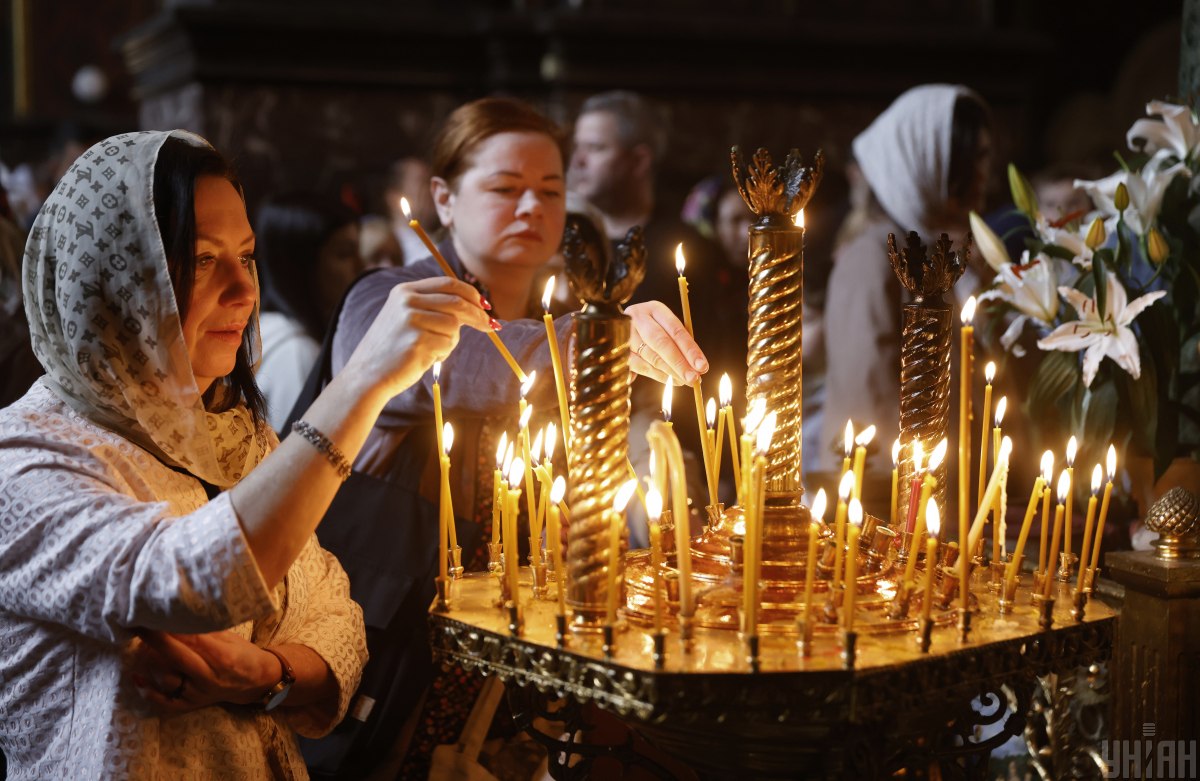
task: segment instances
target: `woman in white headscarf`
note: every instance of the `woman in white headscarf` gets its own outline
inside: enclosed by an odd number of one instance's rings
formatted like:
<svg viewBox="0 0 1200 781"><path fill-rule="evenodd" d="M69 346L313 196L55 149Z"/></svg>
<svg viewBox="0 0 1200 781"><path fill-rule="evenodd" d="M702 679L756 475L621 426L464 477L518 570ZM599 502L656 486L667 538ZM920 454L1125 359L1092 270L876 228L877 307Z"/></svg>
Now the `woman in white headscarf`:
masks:
<svg viewBox="0 0 1200 781"><path fill-rule="evenodd" d="M938 84L915 87L904 93L852 142L854 157L871 195L863 201L862 215L853 216L858 231L836 247L826 302L826 404L821 442L841 441L842 431L848 418L860 429L874 423L884 433L870 465L873 470L891 469L887 433L898 427L901 317L905 294L887 259L887 235L894 232L899 242L909 231L916 231L927 245L943 232L960 242L967 230L969 211L981 208L987 178L991 145L989 110L978 94L963 86ZM817 454L821 469L832 470L843 455L825 446ZM978 279L963 279L959 289L977 285Z"/></svg>
<svg viewBox="0 0 1200 781"><path fill-rule="evenodd" d="M237 181L220 155L197 136L177 131L132 133L107 139L83 153L59 183L35 221L24 257L23 288L33 347L47 374L0 416L0 744L11 778L306 778L293 731L321 736L342 719L366 659L363 620L338 562L316 544L313 532L386 400L409 386L456 345L460 326L489 327L473 287L448 279L431 279L397 286L348 363L281 444L265 422L253 375L258 289L253 257L254 242Z"/></svg>

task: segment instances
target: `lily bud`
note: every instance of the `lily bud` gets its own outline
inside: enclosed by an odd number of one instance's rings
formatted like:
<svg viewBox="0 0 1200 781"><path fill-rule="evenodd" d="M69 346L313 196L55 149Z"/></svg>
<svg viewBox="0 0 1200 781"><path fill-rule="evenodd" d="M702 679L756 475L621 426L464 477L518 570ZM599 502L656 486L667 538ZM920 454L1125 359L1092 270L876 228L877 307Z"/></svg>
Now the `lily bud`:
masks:
<svg viewBox="0 0 1200 781"><path fill-rule="evenodd" d="M1103 219L1097 217L1092 221L1085 238L1085 243L1088 248L1092 250L1102 247L1107 237Z"/></svg>
<svg viewBox="0 0 1200 781"><path fill-rule="evenodd" d="M1156 265L1160 264L1170 255L1170 247L1163 235L1155 228L1151 228L1147 236L1147 241L1148 253L1152 262Z"/></svg>
<svg viewBox="0 0 1200 781"><path fill-rule="evenodd" d="M1014 203L1018 210L1030 218L1036 220L1038 213L1038 204L1035 192L1028 181L1014 164L1010 163L1007 170L1010 189Z"/></svg>
<svg viewBox="0 0 1200 781"><path fill-rule="evenodd" d="M1128 190L1123 181L1117 185L1114 195L1114 207L1120 212L1128 208L1130 201Z"/></svg>

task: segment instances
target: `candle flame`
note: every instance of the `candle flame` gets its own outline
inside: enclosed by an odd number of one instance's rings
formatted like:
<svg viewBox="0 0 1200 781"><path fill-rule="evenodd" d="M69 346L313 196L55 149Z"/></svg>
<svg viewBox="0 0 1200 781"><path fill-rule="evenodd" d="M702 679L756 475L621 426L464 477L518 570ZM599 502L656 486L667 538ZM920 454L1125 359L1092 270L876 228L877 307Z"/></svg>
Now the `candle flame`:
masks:
<svg viewBox="0 0 1200 781"><path fill-rule="evenodd" d="M747 415L744 419L743 424L743 434L747 436L752 435L762 421L766 414L766 400L762 398L758 398L752 403Z"/></svg>
<svg viewBox="0 0 1200 781"><path fill-rule="evenodd" d="M507 478L515 454L514 443L510 441L505 452L504 459L502 466L502 474Z"/></svg>
<svg viewBox="0 0 1200 781"><path fill-rule="evenodd" d="M1002 396L996 405L994 416L994 424L996 428L1000 428L1006 411L1007 401L1006 396Z"/></svg>
<svg viewBox="0 0 1200 781"><path fill-rule="evenodd" d="M406 219L412 221L412 212L407 198L402 196L400 199L400 207Z"/></svg>
<svg viewBox="0 0 1200 781"><path fill-rule="evenodd" d="M744 537L745 533L745 524L744 520L738 520L733 527L733 536Z"/></svg>
<svg viewBox="0 0 1200 781"><path fill-rule="evenodd" d="M826 510L827 500L825 490L821 487L818 491L811 507L810 514L814 522L822 522Z"/></svg>
<svg viewBox="0 0 1200 781"><path fill-rule="evenodd" d="M647 516L651 522L658 522L662 512L662 498L656 488L650 487L646 493L646 504Z"/></svg>
<svg viewBox="0 0 1200 781"><path fill-rule="evenodd" d="M923 471L924 450L920 440L914 440L912 447L914 468L915 472L919 473Z"/></svg>
<svg viewBox="0 0 1200 781"><path fill-rule="evenodd" d="M684 276L686 262L683 249L683 244L679 243L676 248L675 255L675 266L679 276Z"/></svg>
<svg viewBox="0 0 1200 781"><path fill-rule="evenodd" d="M556 277L553 275L548 279L544 289L543 295L541 300L544 311L548 313L553 295L553 292L555 287Z"/></svg>
<svg viewBox="0 0 1200 781"><path fill-rule="evenodd" d="M1013 443L1010 437L1006 436L1002 439L998 461L1002 461L1007 462L1013 448Z"/></svg>
<svg viewBox="0 0 1200 781"><path fill-rule="evenodd" d="M439 382L442 365L442 361L435 361L432 366L432 375L434 384Z"/></svg>
<svg viewBox="0 0 1200 781"><path fill-rule="evenodd" d="M505 454L508 444L507 432L503 432L499 441L496 453L496 464L498 469L502 469L504 465L504 460Z"/></svg>
<svg viewBox="0 0 1200 781"><path fill-rule="evenodd" d="M985 365L984 375L987 385L991 385L995 377L996 371L996 366L994 362L990 361Z"/></svg>
<svg viewBox="0 0 1200 781"><path fill-rule="evenodd" d="M530 371L526 379L521 383L520 390L521 398L525 399L535 382L537 373L536 371Z"/></svg>
<svg viewBox="0 0 1200 781"><path fill-rule="evenodd" d="M944 437L939 443L930 456L926 469L926 471L931 471L937 468L941 464L945 457L948 449L948 440Z"/></svg>
<svg viewBox="0 0 1200 781"><path fill-rule="evenodd" d="M756 432L756 448L759 453L763 455L769 452L772 439L776 429L777 413L772 410L764 419L761 425Z"/></svg>
<svg viewBox="0 0 1200 781"><path fill-rule="evenodd" d="M900 438L896 438L893 443L891 451L893 469L898 469L900 452L901 450L901 442Z"/></svg>
<svg viewBox="0 0 1200 781"><path fill-rule="evenodd" d="M508 472L508 481L510 490L518 490L523 477L525 466L522 458L518 456L513 459Z"/></svg>
<svg viewBox="0 0 1200 781"><path fill-rule="evenodd" d="M967 300L963 307L960 315L962 324L965 326L971 325L976 311L977 303L976 297L972 295Z"/></svg>
<svg viewBox="0 0 1200 781"><path fill-rule="evenodd" d="M1055 458L1051 449L1044 452L1041 461L1041 472L1046 486L1052 485L1052 477Z"/></svg>
<svg viewBox="0 0 1200 781"><path fill-rule="evenodd" d="M1093 471L1091 490L1092 495L1094 496L1099 493L1103 477L1102 469L1100 464L1096 464Z"/></svg>
<svg viewBox="0 0 1200 781"><path fill-rule="evenodd" d="M564 477L560 475L556 477L552 485L550 496L551 503L555 505L559 504L565 496L566 486Z"/></svg>
<svg viewBox="0 0 1200 781"><path fill-rule="evenodd" d="M845 502L849 497L852 492L854 484L854 475L852 471L846 471L843 475L839 484L838 491L839 500Z"/></svg>
<svg viewBox="0 0 1200 781"><path fill-rule="evenodd" d="M802 229L805 228L805 212L803 208L801 208L796 215L794 219L794 225L797 227Z"/></svg>
<svg viewBox="0 0 1200 781"><path fill-rule="evenodd" d="M533 405L528 405L522 414L519 421L519 425L522 430L527 430L531 418L533 413Z"/></svg>
<svg viewBox="0 0 1200 781"><path fill-rule="evenodd" d="M545 433L544 429L540 429L537 433L530 448L531 462L535 464L541 461L541 457Z"/></svg>
<svg viewBox="0 0 1200 781"><path fill-rule="evenodd" d="M1057 502L1061 505L1065 503L1070 490L1070 476L1067 470L1065 469L1060 472L1060 476L1057 487Z"/></svg>
<svg viewBox="0 0 1200 781"><path fill-rule="evenodd" d="M856 527L861 527L863 520L863 509L860 501L857 497L850 500L847 510L848 521Z"/></svg>
<svg viewBox="0 0 1200 781"><path fill-rule="evenodd" d="M729 375L726 373L722 375L719 384L719 402L722 407L727 407L731 404L732 398L732 384Z"/></svg>
<svg viewBox="0 0 1200 781"><path fill-rule="evenodd" d="M861 447L866 447L872 440L876 432L876 426L873 424L861 432L855 437L855 444Z"/></svg>
<svg viewBox="0 0 1200 781"><path fill-rule="evenodd" d="M846 457L851 457L853 450L853 446L855 433L852 421L848 419L844 432L844 453Z"/></svg>
<svg viewBox="0 0 1200 781"><path fill-rule="evenodd" d="M929 536L936 539L940 531L941 523L940 512L935 500L931 497L926 504L926 525ZM934 566L932 562L927 562L927 566Z"/></svg>
<svg viewBox="0 0 1200 781"><path fill-rule="evenodd" d="M716 422L716 401L710 397L706 405L705 410L706 420L707 426L710 431L714 429Z"/></svg>
<svg viewBox="0 0 1200 781"><path fill-rule="evenodd" d="M613 506L614 512L619 513L623 512L628 504L634 493L637 485L636 480L630 479L621 485L614 499Z"/></svg>
<svg viewBox="0 0 1200 781"><path fill-rule="evenodd" d="M1112 482L1115 476L1117 460L1116 452L1114 446L1110 444L1107 453L1106 463L1108 482Z"/></svg>
<svg viewBox="0 0 1200 781"><path fill-rule="evenodd" d="M673 386L672 380L669 377L664 386L661 405L661 409L665 422L671 422L672 408Z"/></svg>
<svg viewBox="0 0 1200 781"><path fill-rule="evenodd" d="M452 447L454 439L454 432L453 427L449 421L446 421L443 426L443 447L444 453L448 456Z"/></svg>
<svg viewBox="0 0 1200 781"><path fill-rule="evenodd" d="M544 445L545 451L545 460L552 461L554 451L556 446L557 436L557 429L554 423L550 421L545 428L546 433L546 437Z"/></svg>

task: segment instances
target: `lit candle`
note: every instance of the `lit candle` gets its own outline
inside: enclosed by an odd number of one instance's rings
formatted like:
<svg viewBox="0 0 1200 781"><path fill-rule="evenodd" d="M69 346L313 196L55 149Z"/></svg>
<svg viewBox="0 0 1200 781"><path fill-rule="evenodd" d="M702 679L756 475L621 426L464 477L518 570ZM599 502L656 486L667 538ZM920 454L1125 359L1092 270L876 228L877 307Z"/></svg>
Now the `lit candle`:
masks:
<svg viewBox="0 0 1200 781"><path fill-rule="evenodd" d="M609 518L610 529L609 552L609 566L607 576L607 623L616 624L620 583L619 578L621 547L621 529L625 524L623 514L629 500L633 497L636 481L631 480L623 484L616 494Z"/></svg>
<svg viewBox="0 0 1200 781"><path fill-rule="evenodd" d="M496 451L496 468L494 469L492 527L492 543L500 543L501 521L503 498L501 494L504 474L503 470L505 453L508 448L507 432L503 432Z"/></svg>
<svg viewBox="0 0 1200 781"><path fill-rule="evenodd" d="M542 301L544 312L543 318L548 341L557 392L564 447L564 453L569 462L570 456L570 421L567 391L557 339L552 317L549 312L550 304L555 285L555 276L551 276L545 286Z"/></svg>
<svg viewBox="0 0 1200 781"><path fill-rule="evenodd" d="M866 448L872 440L876 431L875 425L871 425L855 436L854 441L856 446L854 455L853 470L855 475L853 496L861 501L862 495L863 476L865 465Z"/></svg>
<svg viewBox="0 0 1200 781"><path fill-rule="evenodd" d="M735 484L737 491L737 501L740 506L742 501L741 490L741 469L737 443L736 429L732 406L732 385L728 374L723 374L719 384L719 396L721 407L721 422L727 421L727 428L731 462L734 474Z"/></svg>
<svg viewBox="0 0 1200 781"><path fill-rule="evenodd" d="M754 432L761 423L766 414L766 404L765 399L759 398L752 402L743 423L743 432L739 439L741 451L741 459L746 468L742 472L743 481L742 486L742 506L744 511L751 509L755 498L751 493L749 487L752 462L752 449L754 441Z"/></svg>
<svg viewBox="0 0 1200 781"><path fill-rule="evenodd" d="M671 425L673 394L673 385L672 380L668 378L664 386L661 404L661 410L664 422L670 427Z"/></svg>
<svg viewBox="0 0 1200 781"><path fill-rule="evenodd" d="M536 498L534 485L533 462L531 451L529 428L529 422L534 410L532 405L527 405L521 415L520 421L519 438L522 449L526 495L526 503L531 536L536 517ZM532 549L530 555L531 566L539 563L540 555ZM527 384L523 386L523 394L532 383L536 372L531 375Z"/></svg>
<svg viewBox="0 0 1200 781"><path fill-rule="evenodd" d="M1071 564L1070 557L1072 550L1072 530L1074 486L1074 473L1073 466L1077 451L1077 439L1073 435L1068 442L1066 453L1066 457L1068 480L1068 491L1066 499L1063 552L1068 554L1066 570L1069 578Z"/></svg>
<svg viewBox="0 0 1200 781"><path fill-rule="evenodd" d="M545 437L545 429L540 429L535 437L530 449L531 459L535 466L533 471L540 487L536 504L536 512L532 513L529 518L530 534L530 566L538 566L541 562L541 538L549 491L552 485L553 479L550 473L541 462L543 444Z"/></svg>
<svg viewBox="0 0 1200 781"><path fill-rule="evenodd" d="M804 609L804 620L807 627L812 627L813 592L816 569L816 557L819 544L819 533L827 503L826 496L824 489L819 489L813 502L810 513L811 521L808 531L808 543L805 574Z"/></svg>
<svg viewBox="0 0 1200 781"><path fill-rule="evenodd" d="M912 445L913 473L909 488L909 505L907 509L906 520L904 531L915 534L915 524L919 506L919 494L923 470L924 449L920 440L914 440Z"/></svg>
<svg viewBox="0 0 1200 781"><path fill-rule="evenodd" d="M992 560L997 563L1003 560L1005 529L1003 514L1003 501L1006 486L1002 486L993 509L993 551ZM998 454L1001 442L1002 430L1002 422L1006 409L1006 397L1001 397L996 405L994 418L993 439L993 458L998 462Z"/></svg>
<svg viewBox="0 0 1200 781"><path fill-rule="evenodd" d="M505 576L509 581L509 588L513 604L519 605L518 541L517 522L521 480L524 473L524 461L519 457L514 457L508 475L508 489L506 496L504 539Z"/></svg>
<svg viewBox="0 0 1200 781"><path fill-rule="evenodd" d="M453 426L447 421L444 425L442 436L443 450L440 456L440 464L442 491L443 496L441 504L446 520L446 527L444 531L448 532L450 550L454 551L458 547L456 529L454 521L452 501L449 478L450 460L449 455L454 439Z"/></svg>
<svg viewBox="0 0 1200 781"><path fill-rule="evenodd" d="M834 524L835 536L835 557L832 584L834 588L843 585L843 555L846 538L846 527L847 504L853 489L853 471L847 471L843 475L838 487L838 500L835 510L835 520Z"/></svg>
<svg viewBox="0 0 1200 781"><path fill-rule="evenodd" d="M439 554L439 575L443 581L447 578L449 553L448 543L449 535L448 525L453 526L452 515L448 521L447 509L450 503L449 478L449 460L444 450L439 455L439 469L440 473L439 492L439 532L438 536ZM443 435L439 434L439 441L443 440ZM448 433L452 436L452 428Z"/></svg>
<svg viewBox="0 0 1200 781"><path fill-rule="evenodd" d="M432 376L433 380L432 389L434 406L436 443L437 451L440 455L444 450L442 439L443 423L443 414L440 387L440 375L442 364L440 361L434 361L432 368Z"/></svg>
<svg viewBox="0 0 1200 781"><path fill-rule="evenodd" d="M901 446L901 442L898 437L894 442L891 450L892 462L893 467L891 477L891 497L889 521L889 527L894 529L897 523L898 483L898 468Z"/></svg>
<svg viewBox="0 0 1200 781"><path fill-rule="evenodd" d="M547 534L556 578L558 609L558 615L566 615L565 590L565 583L567 575L562 559L561 518L558 506L565 496L566 485L563 476L557 476L554 481L550 493L549 517Z"/></svg>
<svg viewBox="0 0 1200 781"><path fill-rule="evenodd" d="M934 472L945 457L948 445L947 440L943 439L931 454L927 469L921 482L918 504L919 510L912 532L908 557L902 582L907 583L912 582L916 563L921 546L926 524L926 511L930 503L930 497L936 485L936 478Z"/></svg>
<svg viewBox="0 0 1200 781"><path fill-rule="evenodd" d="M1028 502L1026 512L1019 531L1017 544L1012 558L1006 565L1004 594L1009 593L1017 577L1033 518L1036 514L1038 501L1041 497L1046 483L1040 474L1036 479Z"/></svg>
<svg viewBox="0 0 1200 781"><path fill-rule="evenodd" d="M1091 588L1099 562L1099 550L1103 535L1116 469L1116 454L1115 447L1110 444L1106 457L1107 480L1105 487L1091 552L1086 585Z"/></svg>
<svg viewBox="0 0 1200 781"><path fill-rule="evenodd" d="M445 275L453 279L458 279L457 275L420 224L412 215L406 198L402 197L400 204L405 216L409 221L409 225L425 245ZM488 331L488 336L499 353L520 381L525 381L526 376L511 354L494 331Z"/></svg>
<svg viewBox="0 0 1200 781"><path fill-rule="evenodd" d="M853 427L852 420L848 419L846 425L844 432L844 457L841 471L843 474L852 470L852 458L855 432Z"/></svg>
<svg viewBox="0 0 1200 781"><path fill-rule="evenodd" d="M960 345L960 407L958 460L959 516L960 545L967 535L969 508L970 422L971 417L974 349L973 328L973 319L977 304L976 297L970 296L965 304L960 315L962 323Z"/></svg>
<svg viewBox="0 0 1200 781"><path fill-rule="evenodd" d="M987 485L968 534L968 543L966 552L960 551L960 562L964 561L976 548L981 542L984 524L987 518L989 509L994 501L996 492L1000 490L1002 475L1006 474L1008 469L1008 458L1012 448L1011 438L1005 437L1002 442L999 462Z"/></svg>
<svg viewBox="0 0 1200 781"><path fill-rule="evenodd" d="M932 595L932 588L937 557L938 536L940 529L940 515L936 502L932 499L928 499L925 515L929 534L926 540L926 573L923 596L923 617L926 621L930 620L933 600Z"/></svg>
<svg viewBox="0 0 1200 781"><path fill-rule="evenodd" d="M1046 559L1048 552L1050 517L1049 511L1051 494L1053 490L1052 479L1054 463L1053 451L1047 450L1043 455L1041 462L1042 475L1044 483L1042 505L1042 514L1040 528L1040 540L1038 572L1044 574L1048 572Z"/></svg>
<svg viewBox="0 0 1200 781"><path fill-rule="evenodd" d="M984 404L982 413L979 474L978 479L977 509L985 506L982 502L985 489L985 478L987 474L987 467L988 439L987 432L989 420L991 413L992 384L996 371L996 367L994 362L989 361L985 366L984 374L985 380Z"/></svg>
<svg viewBox="0 0 1200 781"><path fill-rule="evenodd" d="M651 424L647 437L654 459L654 468L665 470L670 480L670 496L672 511L674 517L675 543L678 573L680 616L689 617L693 615L691 572L690 525L687 494L686 475L682 453L678 440L669 426L657 421Z"/></svg>
<svg viewBox="0 0 1200 781"><path fill-rule="evenodd" d="M758 588L761 575L763 494L765 487L766 454L769 450L776 424L776 413L772 411L766 415L762 422L756 429L756 441L755 456L751 464L751 491L755 499L752 506L751 522L746 524L745 536L743 546L744 601L743 610L746 617L745 634L750 635L757 633Z"/></svg>
<svg viewBox="0 0 1200 781"><path fill-rule="evenodd" d="M660 520L662 509L662 495L656 490L652 488L647 492L647 512L651 559L654 618L655 633L662 633L664 629L664 608L662 592L662 552Z"/></svg>
<svg viewBox="0 0 1200 781"><path fill-rule="evenodd" d="M863 519L863 511L861 502L857 497L850 500L847 511L849 522L847 549L845 587L843 619L845 630L853 631L854 624L855 602L857 587L857 557L859 541Z"/></svg>
<svg viewBox="0 0 1200 781"><path fill-rule="evenodd" d="M1091 538L1098 496L1102 480L1102 472L1100 464L1096 464L1093 473L1091 487L1091 493L1088 503L1085 524L1085 528L1081 543L1080 565L1077 583L1077 592L1084 589Z"/></svg>
<svg viewBox="0 0 1200 781"><path fill-rule="evenodd" d="M713 488L711 454L706 433L703 395L701 384L698 380L693 386L698 430L700 436L703 461L709 493L710 506L716 507L716 497ZM688 284L684 273L686 265L682 242L676 248L675 263L678 274L678 286L685 326L689 335L694 337L694 333L688 293Z"/></svg>
<svg viewBox="0 0 1200 781"><path fill-rule="evenodd" d="M1070 490L1070 481L1066 469L1060 475L1057 494L1058 502L1055 509L1055 517L1049 558L1048 563L1051 568L1043 579L1043 598L1050 598L1052 583L1056 580L1053 576L1053 562L1058 558L1059 546L1062 535L1064 516L1064 505Z"/></svg>
<svg viewBox="0 0 1200 781"><path fill-rule="evenodd" d="M720 440L716 437L717 415L717 408L716 401L710 397L705 408L707 425L706 442L709 449L712 467L709 477L710 483L709 487L710 493L714 498L718 496L719 478L721 466L721 457L723 449L720 445Z"/></svg>

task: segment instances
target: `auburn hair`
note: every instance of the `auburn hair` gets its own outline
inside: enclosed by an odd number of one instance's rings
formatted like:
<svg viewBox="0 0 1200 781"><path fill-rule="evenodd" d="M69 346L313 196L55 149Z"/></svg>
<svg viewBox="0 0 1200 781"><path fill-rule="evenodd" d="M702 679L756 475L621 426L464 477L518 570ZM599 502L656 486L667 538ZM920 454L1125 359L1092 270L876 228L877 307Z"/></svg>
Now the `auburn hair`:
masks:
<svg viewBox="0 0 1200 781"><path fill-rule="evenodd" d="M495 135L507 132L532 132L547 136L555 143L565 163L566 157L566 137L559 126L527 103L516 99L490 97L464 104L451 113L435 139L431 156L432 175L445 180L451 188L457 187L457 181L470 165L475 151L482 142Z"/></svg>

